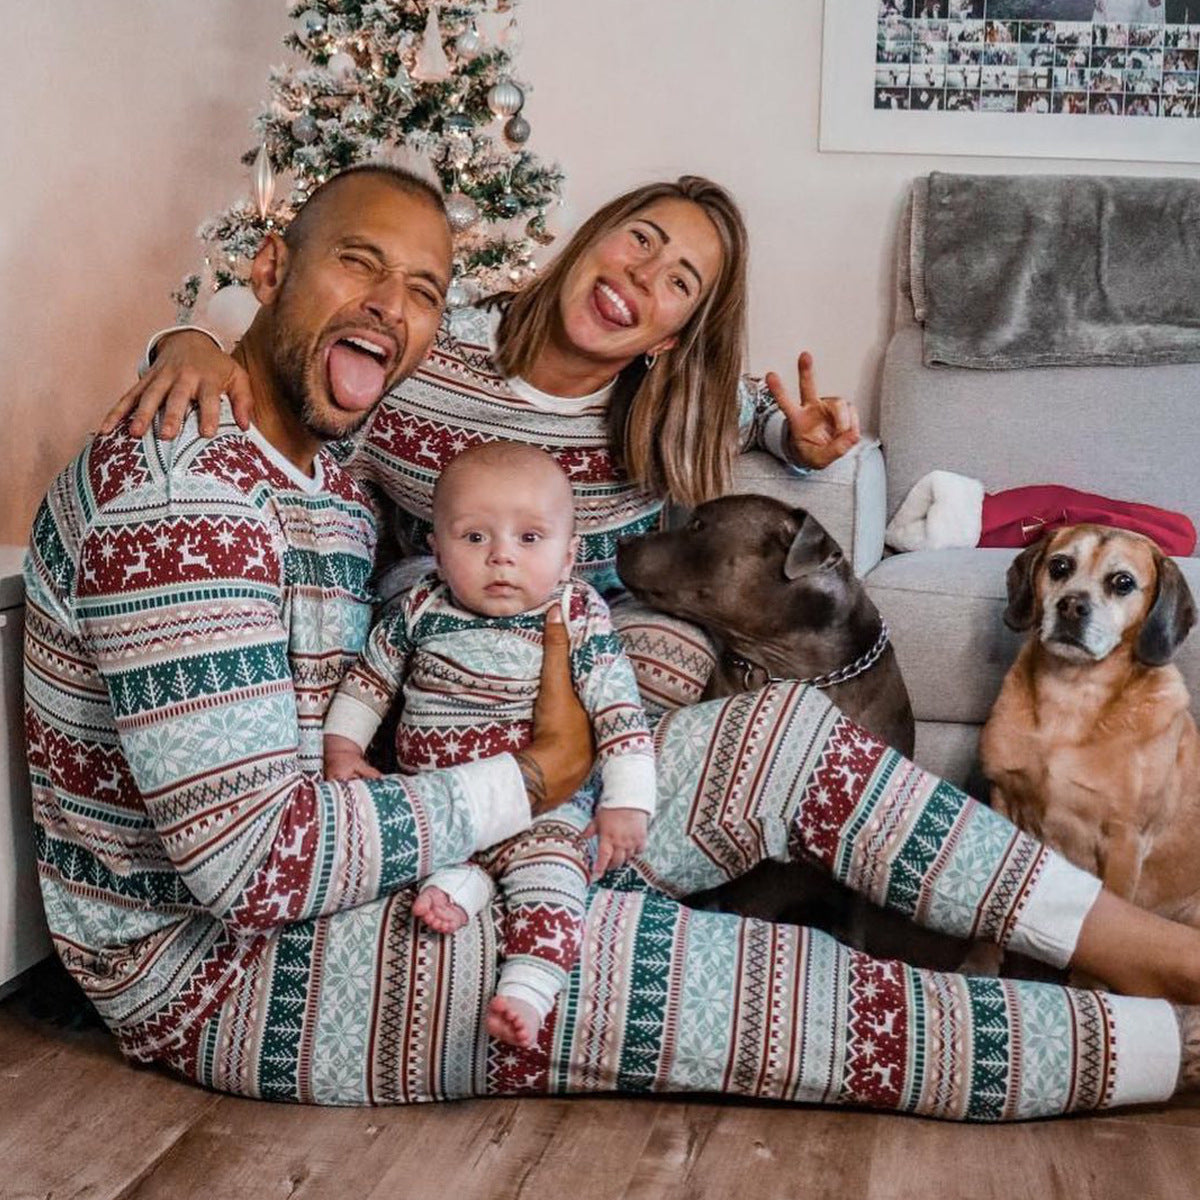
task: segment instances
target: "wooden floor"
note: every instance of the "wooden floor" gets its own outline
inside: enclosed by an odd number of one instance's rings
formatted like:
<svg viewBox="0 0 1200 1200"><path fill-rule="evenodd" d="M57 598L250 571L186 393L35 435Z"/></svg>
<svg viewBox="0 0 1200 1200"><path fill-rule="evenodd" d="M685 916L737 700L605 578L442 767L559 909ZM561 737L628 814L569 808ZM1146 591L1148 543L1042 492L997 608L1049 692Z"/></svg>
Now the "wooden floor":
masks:
<svg viewBox="0 0 1200 1200"><path fill-rule="evenodd" d="M937 1198L1194 1199L1200 1195L1200 1101L1135 1113L1003 1127L962 1127L911 1118L769 1105L621 1099L484 1101L394 1109L320 1110L219 1097L152 1071L126 1066L103 1030L68 1031L32 1015L19 997L0 1003L0 1199L5 1200L88 1200L333 1198L359 1200L464 1200L526 1197L538 1200L723 1200Z"/></svg>

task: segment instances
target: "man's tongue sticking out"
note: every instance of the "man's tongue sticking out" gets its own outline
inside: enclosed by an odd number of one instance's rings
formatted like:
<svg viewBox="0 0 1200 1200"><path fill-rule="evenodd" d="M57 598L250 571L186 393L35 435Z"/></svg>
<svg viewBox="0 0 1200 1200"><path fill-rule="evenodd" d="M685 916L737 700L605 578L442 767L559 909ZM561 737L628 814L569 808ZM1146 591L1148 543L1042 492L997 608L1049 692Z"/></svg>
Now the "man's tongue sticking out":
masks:
<svg viewBox="0 0 1200 1200"><path fill-rule="evenodd" d="M330 389L337 405L347 411L363 411L373 406L380 398L384 389L386 375L383 363L373 355L341 339L334 343L328 352L327 367Z"/></svg>

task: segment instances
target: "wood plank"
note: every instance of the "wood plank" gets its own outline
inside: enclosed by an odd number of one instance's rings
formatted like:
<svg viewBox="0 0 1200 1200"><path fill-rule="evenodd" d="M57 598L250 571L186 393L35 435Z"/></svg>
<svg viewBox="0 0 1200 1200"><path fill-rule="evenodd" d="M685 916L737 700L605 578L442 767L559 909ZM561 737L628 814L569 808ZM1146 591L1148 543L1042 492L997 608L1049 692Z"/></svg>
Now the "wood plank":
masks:
<svg viewBox="0 0 1200 1200"><path fill-rule="evenodd" d="M70 1200L119 1200L131 1181L148 1172L217 1097L157 1072L135 1069L122 1060L110 1036L100 1031L73 1033L43 1027L23 1030L16 1015L0 1006L0 1034L6 1047L6 1068L0 1075L0 1194L7 1200ZM32 1053L24 1059L19 1051L23 1041Z"/></svg>

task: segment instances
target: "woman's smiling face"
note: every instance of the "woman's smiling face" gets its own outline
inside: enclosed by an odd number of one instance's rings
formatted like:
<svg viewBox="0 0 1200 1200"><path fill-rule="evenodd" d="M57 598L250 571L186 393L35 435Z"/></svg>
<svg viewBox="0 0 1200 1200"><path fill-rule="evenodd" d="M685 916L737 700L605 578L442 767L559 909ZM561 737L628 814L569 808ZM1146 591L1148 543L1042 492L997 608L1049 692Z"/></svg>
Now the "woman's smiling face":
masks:
<svg viewBox="0 0 1200 1200"><path fill-rule="evenodd" d="M566 275L558 304L564 348L597 362L609 364L613 375L641 354L662 352L674 345L678 334L712 287L723 263L720 238L714 225L700 205L680 198L664 198L647 205L601 236L585 250Z"/></svg>

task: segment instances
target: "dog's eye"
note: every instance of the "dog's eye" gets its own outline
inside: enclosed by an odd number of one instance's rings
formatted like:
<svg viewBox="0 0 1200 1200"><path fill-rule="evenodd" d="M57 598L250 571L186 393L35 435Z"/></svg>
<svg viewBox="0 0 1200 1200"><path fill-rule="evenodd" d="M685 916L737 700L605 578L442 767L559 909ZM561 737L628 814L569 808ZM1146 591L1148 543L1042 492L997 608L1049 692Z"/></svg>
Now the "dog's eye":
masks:
<svg viewBox="0 0 1200 1200"><path fill-rule="evenodd" d="M1073 562L1067 555L1055 555L1048 560L1047 569L1049 577L1056 582L1068 577L1073 569Z"/></svg>
<svg viewBox="0 0 1200 1200"><path fill-rule="evenodd" d="M1136 581L1133 576L1126 572L1117 572L1110 577L1109 584L1111 591L1120 597L1130 594L1137 586Z"/></svg>

